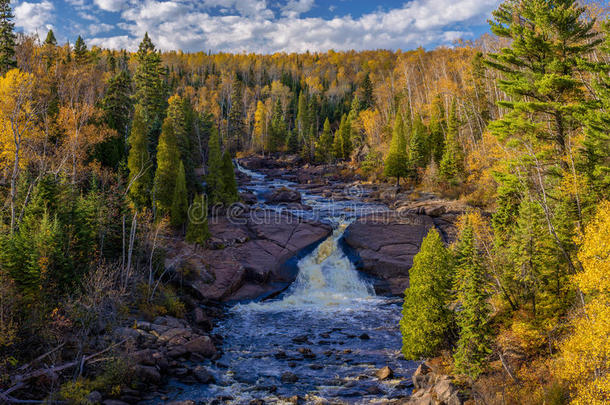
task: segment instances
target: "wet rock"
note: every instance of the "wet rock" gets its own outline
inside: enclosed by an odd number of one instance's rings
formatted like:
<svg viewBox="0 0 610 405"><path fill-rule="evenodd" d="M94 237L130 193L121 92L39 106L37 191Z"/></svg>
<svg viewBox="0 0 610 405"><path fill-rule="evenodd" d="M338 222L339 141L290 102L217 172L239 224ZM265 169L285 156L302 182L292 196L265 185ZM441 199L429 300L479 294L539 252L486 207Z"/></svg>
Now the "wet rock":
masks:
<svg viewBox="0 0 610 405"><path fill-rule="evenodd" d="M210 337L208 336L200 336L183 345L187 352L191 352L200 354L205 357L209 358L213 357L216 353L216 349Z"/></svg>
<svg viewBox="0 0 610 405"><path fill-rule="evenodd" d="M285 359L287 358L287 354L285 352L281 351L273 355L277 359Z"/></svg>
<svg viewBox="0 0 610 405"><path fill-rule="evenodd" d="M240 193L240 199L246 204L251 205L255 205L257 202L257 198L255 194L251 192L244 192Z"/></svg>
<svg viewBox="0 0 610 405"><path fill-rule="evenodd" d="M313 370L320 370L324 368L325 367L319 364L312 364L308 367Z"/></svg>
<svg viewBox="0 0 610 405"><path fill-rule="evenodd" d="M186 400L184 401L173 401L168 403L167 405L196 405L196 402L191 400Z"/></svg>
<svg viewBox="0 0 610 405"><path fill-rule="evenodd" d="M308 342L308 335L302 335L292 338L292 342L300 344Z"/></svg>
<svg viewBox="0 0 610 405"><path fill-rule="evenodd" d="M214 382L214 378L210 372L205 368L202 366L198 366L191 371L193 375L197 381L203 384L209 384Z"/></svg>
<svg viewBox="0 0 610 405"><path fill-rule="evenodd" d="M120 400L108 399L103 401L103 405L129 405L129 404L125 402Z"/></svg>
<svg viewBox="0 0 610 405"><path fill-rule="evenodd" d="M312 349L304 348L300 348L299 347L298 352L303 355L304 358L311 359L315 358L317 356L310 350Z"/></svg>
<svg viewBox="0 0 610 405"><path fill-rule="evenodd" d="M300 192L284 187L277 189L272 191L265 196L265 200L267 204L297 203L301 203L301 196Z"/></svg>
<svg viewBox="0 0 610 405"><path fill-rule="evenodd" d="M103 398L101 393L97 391L92 391L87 395L87 399L90 403L95 404L99 404L102 402Z"/></svg>
<svg viewBox="0 0 610 405"><path fill-rule="evenodd" d="M299 379L297 375L291 372L284 372L281 376L281 381L284 383L296 383Z"/></svg>
<svg viewBox="0 0 610 405"><path fill-rule="evenodd" d="M377 371L376 374L377 378L380 380L384 380L392 377L393 375L393 371L389 366L385 366Z"/></svg>
<svg viewBox="0 0 610 405"><path fill-rule="evenodd" d="M265 405L265 401L261 399L254 399L249 402L249 405Z"/></svg>
<svg viewBox="0 0 610 405"><path fill-rule="evenodd" d="M365 389L366 393L370 395L380 395L384 394L384 392L381 388L376 385L371 385Z"/></svg>
<svg viewBox="0 0 610 405"><path fill-rule="evenodd" d="M212 321L205 313L202 308L198 307L196 307L193 311L193 320L197 326L198 326L208 331L212 329Z"/></svg>
<svg viewBox="0 0 610 405"><path fill-rule="evenodd" d="M361 217L347 228L344 234L345 245L349 253L356 257L356 264L359 269L379 279L375 284L376 290L380 293L402 294L408 285L409 270L413 263L413 257L418 253L423 239L434 225L430 216L410 214L399 214L393 211L385 213L379 213Z"/></svg>
<svg viewBox="0 0 610 405"><path fill-rule="evenodd" d="M370 338L370 336L368 334L364 333L359 336L359 338L362 340L369 340Z"/></svg>
<svg viewBox="0 0 610 405"><path fill-rule="evenodd" d="M136 367L136 373L141 380L147 383L155 384L159 384L161 381L161 375L156 367L140 365Z"/></svg>
<svg viewBox="0 0 610 405"><path fill-rule="evenodd" d="M328 339L330 338L330 333L323 333L319 335L321 338Z"/></svg>

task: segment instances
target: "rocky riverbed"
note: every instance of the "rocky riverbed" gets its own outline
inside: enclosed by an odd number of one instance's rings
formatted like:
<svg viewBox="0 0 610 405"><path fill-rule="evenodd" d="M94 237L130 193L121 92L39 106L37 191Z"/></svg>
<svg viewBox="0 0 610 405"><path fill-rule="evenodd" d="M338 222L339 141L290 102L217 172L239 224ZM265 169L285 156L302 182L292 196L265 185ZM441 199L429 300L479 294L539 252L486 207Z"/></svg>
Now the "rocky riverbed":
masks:
<svg viewBox="0 0 610 405"><path fill-rule="evenodd" d="M213 238L206 249L196 248L178 240L166 242L167 256L166 265L189 294L188 303L193 309L185 321L163 316L151 322L136 321L132 327L116 329L116 334L131 339L135 345L134 359L138 376L150 388L142 399L150 404L168 402L233 404L328 403L441 403L444 397L437 395L434 381L425 387L413 377L418 364L404 360L400 354L401 338L398 328L403 292L408 285L408 273L423 238L431 227L439 227L448 242L452 237L454 220L465 207L424 196L414 201L409 198L410 193L387 186L362 183L344 168L322 166L298 168L289 161L250 158L242 161L238 175L243 203L210 220L210 228ZM443 394L456 404L456 390ZM127 394L121 401L132 403L136 393ZM418 395L413 395L414 380Z"/></svg>

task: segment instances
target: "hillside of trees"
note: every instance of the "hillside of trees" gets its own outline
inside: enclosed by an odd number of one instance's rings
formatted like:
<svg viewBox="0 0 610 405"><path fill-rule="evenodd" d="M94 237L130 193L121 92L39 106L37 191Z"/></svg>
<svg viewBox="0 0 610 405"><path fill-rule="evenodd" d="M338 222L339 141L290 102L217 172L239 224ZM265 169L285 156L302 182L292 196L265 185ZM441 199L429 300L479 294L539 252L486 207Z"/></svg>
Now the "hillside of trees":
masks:
<svg viewBox="0 0 610 405"><path fill-rule="evenodd" d="M364 179L462 200L473 208L460 221L458 242L446 247L434 231L427 236L412 269L403 312L404 356L410 359L440 356L449 371L472 383L495 387L498 403L551 403L602 404L610 402L610 28L605 9L568 0L507 1L493 14L492 33L475 41L432 50L340 52L259 55L159 52L147 34L136 52L89 48L80 36L72 44L58 44L52 31L44 39L15 33L9 1L0 0L0 371L0 388L13 370L71 339L72 356L87 350L82 344L100 319L115 321L131 311L181 315L185 310L172 287L163 283L163 249L156 245L161 234L204 245L210 236L206 220L189 221L188 208L205 200L210 205L228 205L239 200L232 158L253 154L295 154L307 165L344 163ZM521 368L514 369L504 360L511 353L519 353Z"/></svg>

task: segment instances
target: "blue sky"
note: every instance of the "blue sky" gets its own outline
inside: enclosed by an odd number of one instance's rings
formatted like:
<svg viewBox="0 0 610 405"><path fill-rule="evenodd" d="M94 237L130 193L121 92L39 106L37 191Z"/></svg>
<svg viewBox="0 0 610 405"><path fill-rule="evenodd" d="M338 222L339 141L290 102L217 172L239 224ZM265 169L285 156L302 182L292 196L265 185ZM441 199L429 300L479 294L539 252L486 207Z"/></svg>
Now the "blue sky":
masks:
<svg viewBox="0 0 610 405"><path fill-rule="evenodd" d="M295 52L357 49L412 49L418 47L433 48L439 45L449 45L456 39L473 39L489 29L486 22L500 0L421 0L403 1L295 0L35 0L29 1L19 0L12 3L15 12L17 29L28 33L37 32L43 39L49 29L53 29L60 42L73 41L81 34L88 45L135 50L143 34L148 31L158 48L165 50L244 52Z"/></svg>

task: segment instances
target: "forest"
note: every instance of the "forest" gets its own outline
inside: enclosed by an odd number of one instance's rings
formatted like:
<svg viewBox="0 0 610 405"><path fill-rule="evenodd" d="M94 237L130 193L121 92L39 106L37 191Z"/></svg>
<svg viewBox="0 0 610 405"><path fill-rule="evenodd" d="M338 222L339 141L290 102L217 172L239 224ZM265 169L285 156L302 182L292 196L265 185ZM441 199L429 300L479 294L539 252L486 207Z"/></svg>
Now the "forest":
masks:
<svg viewBox="0 0 610 405"><path fill-rule="evenodd" d="M610 402L610 29L606 5L565 0L507 0L492 14L491 32L474 41L434 49L258 54L160 52L146 33L135 52L89 47L80 36L73 43L59 44L52 30L43 38L15 33L10 1L0 0L0 369L0 402L23 403L18 400L91 403L87 396L93 390L110 395L134 377L116 339L90 339L112 325L124 325L136 315L148 319L166 315L183 319L191 306L165 268L166 242L175 239L205 248L214 236L207 219L189 215L194 208L226 207L240 201L234 163L245 156L295 156L303 167L336 165L367 183L431 194L466 204L470 209L456 220L457 238L448 245L434 229L424 239L409 274L400 323L405 360L434 359L459 384L472 388L474 403L605 404ZM51 375L35 371L41 363L67 366ZM95 365L83 372L83 363L93 355Z"/></svg>

